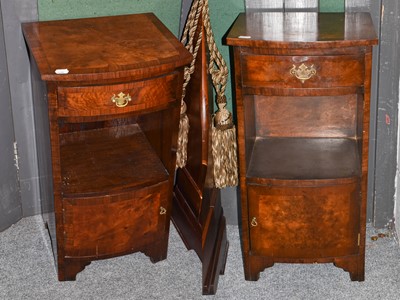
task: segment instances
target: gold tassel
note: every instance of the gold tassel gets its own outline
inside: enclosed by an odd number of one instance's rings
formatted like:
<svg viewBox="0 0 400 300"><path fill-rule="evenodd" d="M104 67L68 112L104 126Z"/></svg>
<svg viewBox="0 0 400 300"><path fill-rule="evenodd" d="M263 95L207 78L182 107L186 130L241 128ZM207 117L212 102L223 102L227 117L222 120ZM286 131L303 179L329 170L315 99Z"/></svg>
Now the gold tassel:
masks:
<svg viewBox="0 0 400 300"><path fill-rule="evenodd" d="M180 121L179 126L178 140L177 143L176 164L176 168L182 168L186 165L187 159L187 147L188 139L189 125L189 121L188 117L186 113L186 104L183 100L181 103Z"/></svg>
<svg viewBox="0 0 400 300"><path fill-rule="evenodd" d="M213 165L214 183L217 188L224 188L230 186L238 186L237 146L236 141L236 129L233 123L232 115L226 108L226 96L218 96L217 100L218 110L215 114L212 124L212 145Z"/></svg>

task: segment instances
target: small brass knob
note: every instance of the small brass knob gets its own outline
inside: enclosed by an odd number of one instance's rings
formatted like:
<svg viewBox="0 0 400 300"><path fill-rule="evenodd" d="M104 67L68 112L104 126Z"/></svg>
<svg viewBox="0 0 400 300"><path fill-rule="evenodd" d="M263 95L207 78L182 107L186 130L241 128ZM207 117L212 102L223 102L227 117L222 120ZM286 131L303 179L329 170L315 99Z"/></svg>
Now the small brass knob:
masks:
<svg viewBox="0 0 400 300"><path fill-rule="evenodd" d="M166 214L166 209L165 208L161 206L160 209L160 215L162 215Z"/></svg>
<svg viewBox="0 0 400 300"><path fill-rule="evenodd" d="M256 227L258 225L257 218L255 217L253 217L251 221L251 225L252 227Z"/></svg>
<svg viewBox="0 0 400 300"><path fill-rule="evenodd" d="M128 105L129 101L131 101L131 97L128 93L127 95L122 92L121 92L117 95L114 94L111 98L111 101L118 107L124 107Z"/></svg>

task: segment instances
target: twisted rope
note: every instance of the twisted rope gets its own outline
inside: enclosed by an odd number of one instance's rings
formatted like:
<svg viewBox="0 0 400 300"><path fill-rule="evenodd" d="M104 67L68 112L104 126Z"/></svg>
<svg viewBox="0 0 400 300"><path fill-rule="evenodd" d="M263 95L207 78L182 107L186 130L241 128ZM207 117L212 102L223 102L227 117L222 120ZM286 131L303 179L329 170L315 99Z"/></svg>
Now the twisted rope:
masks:
<svg viewBox="0 0 400 300"><path fill-rule="evenodd" d="M215 42L210 20L208 0L204 0L203 9L202 11L203 15L203 22L206 34L206 38L209 51L210 55L210 59L208 69L210 75L217 95L217 99L222 98L224 95L226 88L227 81L228 75L228 69L224 60ZM225 102L226 104L226 97Z"/></svg>
<svg viewBox="0 0 400 300"><path fill-rule="evenodd" d="M194 39L199 20L202 12L201 8L202 8L204 0L195 0L193 3L187 19L181 40L181 43L185 45L186 49L194 56L189 67L185 67L184 76L183 92L181 100L183 101L186 94L186 88L195 69L195 64L199 48L201 44L202 38L202 31L199 32L199 36L194 46Z"/></svg>
<svg viewBox="0 0 400 300"><path fill-rule="evenodd" d="M186 106L184 99L186 92L186 88L194 71L197 54L203 38L201 29L195 46L193 43L200 16L201 16L206 35L206 39L210 57L208 66L208 70L217 96L218 110L213 117L212 126L212 151L214 163L213 167L214 181L216 188L222 188L228 186L236 186L238 182L237 157L236 133L231 113L226 108L227 103L225 93L228 76L228 69L224 60L215 42L210 20L208 0L194 0L186 23L181 41L186 47L187 50L192 53L193 59L189 67L185 68L183 90L181 102L181 119L179 132L177 158L177 167L181 167L185 166L187 158L187 139L189 127L189 121L186 114Z"/></svg>
<svg viewBox="0 0 400 300"><path fill-rule="evenodd" d="M196 44L194 44L194 39L200 16L202 12L201 9L203 4L203 0L195 0L193 3L186 22L181 41L185 46L185 47L193 56L193 58L190 65L184 69L184 80L181 101L180 118L176 158L176 168L182 168L186 165L187 159L187 149L189 125L189 120L186 113L186 104L184 100L186 93L186 88L195 69L195 65L196 59L202 38L202 32L200 31Z"/></svg>

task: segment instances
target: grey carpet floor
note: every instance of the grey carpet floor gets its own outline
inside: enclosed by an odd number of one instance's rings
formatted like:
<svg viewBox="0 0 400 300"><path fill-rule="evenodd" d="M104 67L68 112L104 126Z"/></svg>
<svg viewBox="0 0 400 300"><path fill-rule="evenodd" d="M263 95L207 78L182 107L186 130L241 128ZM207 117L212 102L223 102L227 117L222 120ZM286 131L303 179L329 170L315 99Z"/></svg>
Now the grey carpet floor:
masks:
<svg viewBox="0 0 400 300"><path fill-rule="evenodd" d="M142 299L297 299L400 299L400 252L398 244L390 237L377 239L374 243L369 236L376 234L374 229L368 228L366 255L366 282L351 282L348 273L329 264L277 264L261 273L260 279L256 282L244 281L238 226L228 226L228 236L230 246L225 273L220 279L217 294L213 296L201 296L201 265L194 251L187 251L172 225L171 229L168 258L153 265L145 255L140 253L94 262L78 275L76 282L57 282L49 241L39 215L22 220L0 234L0 299Z"/></svg>

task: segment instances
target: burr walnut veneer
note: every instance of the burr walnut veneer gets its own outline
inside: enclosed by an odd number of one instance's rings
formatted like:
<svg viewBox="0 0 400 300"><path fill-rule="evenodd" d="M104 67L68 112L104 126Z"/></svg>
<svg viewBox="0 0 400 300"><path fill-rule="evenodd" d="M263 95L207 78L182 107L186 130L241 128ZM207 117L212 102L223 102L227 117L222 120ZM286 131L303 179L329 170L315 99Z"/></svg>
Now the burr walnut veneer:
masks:
<svg viewBox="0 0 400 300"><path fill-rule="evenodd" d="M327 14L323 13L256 13L240 14L227 36L227 43L233 46L238 124L243 252L245 276L246 280L257 280L261 271L277 262L288 263L324 263L331 262L349 272L352 280L364 281L366 208L372 45L378 43L370 16L366 13Z"/></svg>
<svg viewBox="0 0 400 300"><path fill-rule="evenodd" d="M74 280L77 273L93 260L141 251L150 257L153 262L166 258L172 205L172 191L175 167L175 159L183 76L183 67L191 61L191 56L182 45L152 13L121 16L27 23L23 25L23 32L32 57L34 103L43 216L49 231L58 272L58 280Z"/></svg>

